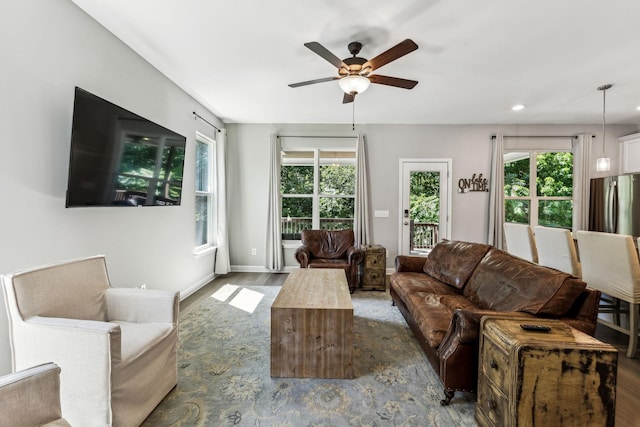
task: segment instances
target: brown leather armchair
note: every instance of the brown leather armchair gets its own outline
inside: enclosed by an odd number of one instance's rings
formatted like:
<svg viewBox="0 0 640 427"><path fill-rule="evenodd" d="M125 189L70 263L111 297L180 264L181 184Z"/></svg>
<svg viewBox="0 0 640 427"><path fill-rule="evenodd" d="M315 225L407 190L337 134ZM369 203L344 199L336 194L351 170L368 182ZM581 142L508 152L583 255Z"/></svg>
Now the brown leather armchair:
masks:
<svg viewBox="0 0 640 427"><path fill-rule="evenodd" d="M363 261L363 255L362 251L354 246L354 234L352 229L347 230L302 230L302 245L295 251L295 258L299 263L301 268L329 268L344 269L345 271L350 291L353 292L357 286L358 265Z"/></svg>

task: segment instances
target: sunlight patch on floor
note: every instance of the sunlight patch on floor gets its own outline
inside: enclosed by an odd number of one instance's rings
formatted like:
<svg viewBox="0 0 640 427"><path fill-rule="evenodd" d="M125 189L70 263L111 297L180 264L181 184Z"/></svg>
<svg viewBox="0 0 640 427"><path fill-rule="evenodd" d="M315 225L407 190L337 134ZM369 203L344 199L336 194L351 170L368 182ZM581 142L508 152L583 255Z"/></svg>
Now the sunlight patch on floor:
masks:
<svg viewBox="0 0 640 427"><path fill-rule="evenodd" d="M249 313L253 313L255 309L264 296L264 294L248 289L244 288L229 302L229 306L230 305L243 310Z"/></svg>
<svg viewBox="0 0 640 427"><path fill-rule="evenodd" d="M213 294L212 293L211 297L219 301L225 302L239 287L238 285L225 284L218 290Z"/></svg>

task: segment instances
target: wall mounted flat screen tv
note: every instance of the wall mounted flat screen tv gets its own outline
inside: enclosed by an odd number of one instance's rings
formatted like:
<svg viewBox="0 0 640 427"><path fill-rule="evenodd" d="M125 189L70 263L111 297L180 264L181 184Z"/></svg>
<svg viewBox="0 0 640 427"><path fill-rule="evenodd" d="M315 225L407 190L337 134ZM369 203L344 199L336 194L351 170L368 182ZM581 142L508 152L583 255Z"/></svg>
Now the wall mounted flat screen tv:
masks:
<svg viewBox="0 0 640 427"><path fill-rule="evenodd" d="M180 205L181 198L186 138L168 129L77 87L76 86L73 113L70 160L66 203L66 207L111 206L127 206L131 207Z"/></svg>

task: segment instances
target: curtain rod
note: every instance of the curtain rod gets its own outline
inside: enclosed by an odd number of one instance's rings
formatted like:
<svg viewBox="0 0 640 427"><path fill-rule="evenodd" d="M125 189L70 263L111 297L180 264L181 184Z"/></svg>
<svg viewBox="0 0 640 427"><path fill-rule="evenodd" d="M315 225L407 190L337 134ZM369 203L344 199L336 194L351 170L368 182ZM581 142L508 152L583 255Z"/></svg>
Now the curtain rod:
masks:
<svg viewBox="0 0 640 427"><path fill-rule="evenodd" d="M333 139L339 139L344 138L353 139L358 137L356 136L313 136L309 135L307 136L287 135L275 135L279 138L312 138Z"/></svg>
<svg viewBox="0 0 640 427"><path fill-rule="evenodd" d="M200 119L214 128L219 132L221 132L221 129L211 123L203 117L198 114L195 111L192 113L195 117Z"/></svg>
<svg viewBox="0 0 640 427"><path fill-rule="evenodd" d="M503 135L504 138L575 138L579 135ZM491 139L495 139L497 135L493 135L492 134ZM595 137L593 134L590 136Z"/></svg>

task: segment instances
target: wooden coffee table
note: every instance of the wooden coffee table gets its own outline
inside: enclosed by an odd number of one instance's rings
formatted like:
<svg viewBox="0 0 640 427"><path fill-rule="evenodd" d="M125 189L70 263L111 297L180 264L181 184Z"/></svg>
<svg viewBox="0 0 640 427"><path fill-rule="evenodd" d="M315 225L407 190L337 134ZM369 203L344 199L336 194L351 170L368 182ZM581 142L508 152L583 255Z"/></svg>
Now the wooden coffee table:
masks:
<svg viewBox="0 0 640 427"><path fill-rule="evenodd" d="M323 378L353 378L353 307L345 272L341 269L296 269L290 273L271 307L271 377Z"/></svg>

